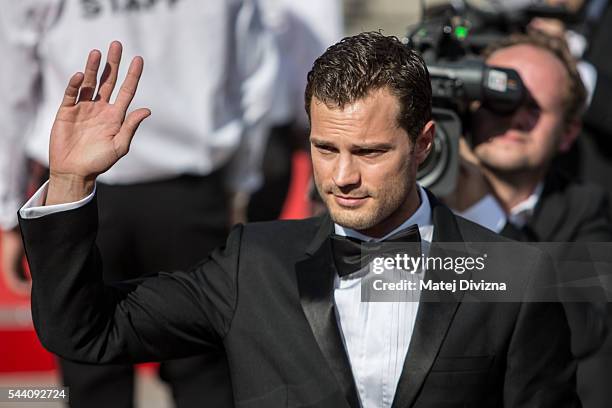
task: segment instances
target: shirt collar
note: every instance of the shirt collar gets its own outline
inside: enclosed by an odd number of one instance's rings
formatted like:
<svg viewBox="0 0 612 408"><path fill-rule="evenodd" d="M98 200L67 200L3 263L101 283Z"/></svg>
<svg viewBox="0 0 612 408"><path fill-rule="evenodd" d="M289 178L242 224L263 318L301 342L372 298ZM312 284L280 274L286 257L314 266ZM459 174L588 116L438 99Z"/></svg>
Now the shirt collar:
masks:
<svg viewBox="0 0 612 408"><path fill-rule="evenodd" d="M532 216L541 196L543 189L543 182L539 182L531 195L526 199L513 207L510 211L508 218L510 222L514 225L518 227L523 227Z"/></svg>
<svg viewBox="0 0 612 408"><path fill-rule="evenodd" d="M419 228L420 235L424 241L431 241L433 229L431 209L430 203L426 192L423 187L417 184L419 194L421 203L415 212L404 222L399 226L381 238L376 238L370 237L352 229L344 227L338 224L334 223L335 233L338 235L351 237L359 239L363 241L383 241L392 235L407 228L415 223Z"/></svg>

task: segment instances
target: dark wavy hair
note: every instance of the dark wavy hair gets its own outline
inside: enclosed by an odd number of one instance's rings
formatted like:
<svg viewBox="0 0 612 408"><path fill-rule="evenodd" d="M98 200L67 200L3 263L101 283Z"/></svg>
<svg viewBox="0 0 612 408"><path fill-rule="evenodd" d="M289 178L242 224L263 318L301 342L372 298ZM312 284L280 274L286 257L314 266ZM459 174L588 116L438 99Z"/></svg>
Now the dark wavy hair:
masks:
<svg viewBox="0 0 612 408"><path fill-rule="evenodd" d="M404 45L397 37L384 35L378 32L367 32L345 38L330 47L315 61L311 70L308 74L305 95L305 108L310 120L310 107L313 97L324 103L330 108L341 108L365 97L371 92L383 88L387 89L399 99L400 111L397 121L399 126L404 129L413 140L419 135L424 126L432 118L432 94L429 74L424 61L417 53Z"/></svg>

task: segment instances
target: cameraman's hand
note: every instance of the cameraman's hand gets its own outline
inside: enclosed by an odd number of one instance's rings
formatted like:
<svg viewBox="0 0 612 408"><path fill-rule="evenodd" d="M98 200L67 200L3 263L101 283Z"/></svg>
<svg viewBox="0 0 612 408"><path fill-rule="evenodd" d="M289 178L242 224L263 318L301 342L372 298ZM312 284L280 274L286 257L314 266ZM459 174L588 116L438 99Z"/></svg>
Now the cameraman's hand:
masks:
<svg viewBox="0 0 612 408"><path fill-rule="evenodd" d="M443 201L454 210L462 212L466 210L479 201L487 195L493 193L485 176L482 171L478 160L467 143L464 138L460 138L459 145L459 153L460 157L459 170L455 190L447 196L443 197Z"/></svg>
<svg viewBox="0 0 612 408"><path fill-rule="evenodd" d="M138 126L151 112L147 109L138 109L126 116L127 110L135 94L143 68L143 61L141 57L136 57L132 60L126 77L119 91L114 104L110 104L110 98L116 83L122 51L122 44L116 41L109 46L107 62L101 77L97 95L93 96L97 85L97 74L102 54L97 50L92 50L89 54L84 73L79 72L73 75L69 82L52 128L50 142L50 182L46 201L46 205L77 201L91 193L97 176L107 170L128 152L132 138Z"/></svg>
<svg viewBox="0 0 612 408"><path fill-rule="evenodd" d="M4 276L4 280L8 288L16 294L25 295L29 295L31 287L30 281L26 279L26 277L23 266L24 250L21 235L18 227L8 230L3 230L0 245L1 248L0 257L1 262L0 267Z"/></svg>

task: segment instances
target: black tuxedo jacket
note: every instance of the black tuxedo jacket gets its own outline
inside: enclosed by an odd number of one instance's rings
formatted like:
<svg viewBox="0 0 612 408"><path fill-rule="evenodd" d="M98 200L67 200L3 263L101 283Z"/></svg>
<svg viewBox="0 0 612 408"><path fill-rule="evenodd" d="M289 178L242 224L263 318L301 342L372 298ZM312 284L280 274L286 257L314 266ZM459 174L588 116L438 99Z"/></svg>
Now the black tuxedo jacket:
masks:
<svg viewBox="0 0 612 408"><path fill-rule="evenodd" d="M235 227L225 245L188 272L163 273L113 286L103 285L99 257L95 244L97 210L95 200L81 208L36 219L20 220L33 278L32 308L35 327L42 343L53 352L70 359L94 363L134 362L178 358L221 347L227 351L236 407L359 407L359 399L336 317L333 299L334 266L328 237L334 226L328 218L250 224ZM575 396L575 366L569 349L569 333L562 307L557 303L484 303L428 301L430 293L423 292L409 349L392 407L567 407L580 405ZM504 239L456 216L432 197L434 242L500 241ZM522 244L518 259L503 262L487 271L510 279L529 293L533 277L549 268L541 252Z"/></svg>

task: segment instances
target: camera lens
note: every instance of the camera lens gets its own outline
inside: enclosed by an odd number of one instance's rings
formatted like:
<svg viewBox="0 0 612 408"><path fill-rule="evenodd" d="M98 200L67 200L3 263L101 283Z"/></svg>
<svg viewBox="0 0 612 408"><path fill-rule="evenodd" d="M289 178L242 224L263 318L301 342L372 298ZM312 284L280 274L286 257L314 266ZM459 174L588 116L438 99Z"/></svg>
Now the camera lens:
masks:
<svg viewBox="0 0 612 408"><path fill-rule="evenodd" d="M423 163L419 167L417 174L417 181L424 187L429 189L435 194L439 196L444 196L450 193L454 190L458 171L458 154L459 138L461 134L461 122L454 112L446 109L437 108L433 108L433 118L436 124L436 131L430 153Z"/></svg>
<svg viewBox="0 0 612 408"><path fill-rule="evenodd" d="M449 160L449 138L442 126L437 126L431 151L427 158L419 167L417 174L417 179L424 187L429 188L437 183L442 178L446 171Z"/></svg>

